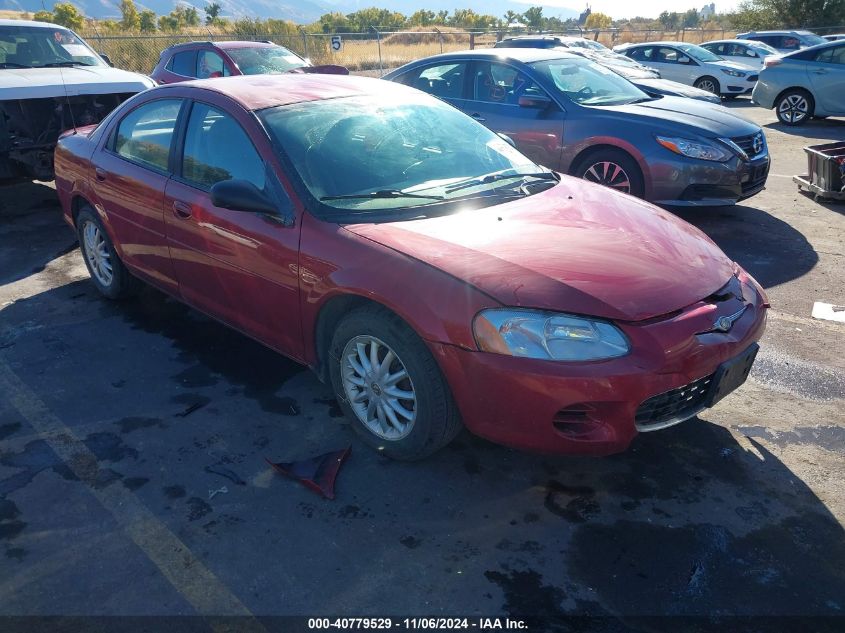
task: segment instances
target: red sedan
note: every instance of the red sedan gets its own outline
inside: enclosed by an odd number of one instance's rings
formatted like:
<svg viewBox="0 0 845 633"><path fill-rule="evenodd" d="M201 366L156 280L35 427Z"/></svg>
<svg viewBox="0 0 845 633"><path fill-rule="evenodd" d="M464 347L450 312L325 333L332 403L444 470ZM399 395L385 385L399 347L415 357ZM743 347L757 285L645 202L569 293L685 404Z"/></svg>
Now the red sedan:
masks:
<svg viewBox="0 0 845 633"><path fill-rule="evenodd" d="M740 385L749 373L765 323L767 300L761 287L698 229L642 200L538 167L496 134L441 101L402 85L358 77L301 75L239 77L175 84L151 89L128 100L99 125L63 137L55 154L56 182L65 218L77 233L94 284L108 298L131 294L140 279L308 366L330 384L357 431L370 444L399 459L418 459L447 444L464 425L476 434L507 445L544 452L608 454L624 450L639 431L657 430L690 418Z"/></svg>

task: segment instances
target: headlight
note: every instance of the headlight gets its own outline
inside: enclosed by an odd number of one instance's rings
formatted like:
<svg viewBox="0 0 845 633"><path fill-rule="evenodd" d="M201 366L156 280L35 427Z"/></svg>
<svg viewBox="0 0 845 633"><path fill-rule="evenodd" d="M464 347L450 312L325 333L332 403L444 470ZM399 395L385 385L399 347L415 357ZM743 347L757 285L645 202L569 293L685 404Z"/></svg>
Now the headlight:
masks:
<svg viewBox="0 0 845 633"><path fill-rule="evenodd" d="M739 78L746 77L747 73L730 69L723 68L719 69L724 73L730 76L735 77L741 77Z"/></svg>
<svg viewBox="0 0 845 633"><path fill-rule="evenodd" d="M723 162L729 159L731 155L727 150L713 144L688 139L657 136L656 139L659 144L673 152L688 157L711 161Z"/></svg>
<svg viewBox="0 0 845 633"><path fill-rule="evenodd" d="M615 326L606 322L556 313L505 308L484 310L475 317L473 324L474 337L480 350L500 354L538 359L566 361L588 361L606 359L622 356L628 353L630 347L624 334Z"/></svg>

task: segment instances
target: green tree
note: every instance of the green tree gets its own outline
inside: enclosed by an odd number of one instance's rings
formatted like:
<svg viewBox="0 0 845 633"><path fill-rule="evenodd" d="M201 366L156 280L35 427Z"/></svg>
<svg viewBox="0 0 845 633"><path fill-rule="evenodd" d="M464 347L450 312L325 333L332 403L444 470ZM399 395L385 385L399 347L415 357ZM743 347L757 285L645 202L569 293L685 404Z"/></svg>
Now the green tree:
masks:
<svg viewBox="0 0 845 633"><path fill-rule="evenodd" d="M32 20L42 22L54 23L54 16L52 12L42 10L35 13Z"/></svg>
<svg viewBox="0 0 845 633"><path fill-rule="evenodd" d="M221 20L219 16L222 6L216 2L212 2L204 7L206 25L212 25L219 24Z"/></svg>
<svg viewBox="0 0 845 633"><path fill-rule="evenodd" d="M156 15L154 11L150 10L145 10L140 12L139 17L139 28L142 33L152 33L157 30Z"/></svg>
<svg viewBox="0 0 845 633"><path fill-rule="evenodd" d="M533 29L541 29L543 25L542 7L536 6L538 7L531 7L522 14L523 22Z"/></svg>
<svg viewBox="0 0 845 633"><path fill-rule="evenodd" d="M122 18L120 24L123 30L130 31L137 31L140 27L140 18L139 13L133 1L134 0L121 0L120 7Z"/></svg>
<svg viewBox="0 0 845 633"><path fill-rule="evenodd" d="M53 22L74 30L80 30L84 25L84 17L74 5L69 3L58 3L54 5L53 12Z"/></svg>
<svg viewBox="0 0 845 633"><path fill-rule="evenodd" d="M515 12L511 10L509 10L504 14L503 18L506 26L514 22L518 22L520 18L520 14Z"/></svg>
<svg viewBox="0 0 845 633"><path fill-rule="evenodd" d="M842 24L845 20L845 1L841 0L748 0L740 4L738 11L729 16L730 21L736 28L750 28L754 29L777 28L814 27Z"/></svg>
<svg viewBox="0 0 845 633"><path fill-rule="evenodd" d="M664 11L659 15L658 19L660 23L665 30L670 30L678 28L679 18L679 13L673 12Z"/></svg>
<svg viewBox="0 0 845 633"><path fill-rule="evenodd" d="M417 11L413 14L411 16L408 21L411 26L429 26L434 24L437 15L432 11L423 9Z"/></svg>
<svg viewBox="0 0 845 633"><path fill-rule="evenodd" d="M700 17L697 9L693 8L687 11L683 14L682 23L683 28L694 28L698 26L700 22Z"/></svg>
<svg viewBox="0 0 845 633"><path fill-rule="evenodd" d="M172 12L170 15L166 15L158 17L158 26L159 30L167 32L172 32L180 30L180 23L178 17L175 17Z"/></svg>
<svg viewBox="0 0 845 633"><path fill-rule="evenodd" d="M610 27L612 23L612 19L608 15L598 12L592 12L587 18L585 24L585 28L590 29L605 29Z"/></svg>
<svg viewBox="0 0 845 633"><path fill-rule="evenodd" d="M449 10L441 10L437 12L437 16L435 22L437 24L444 25L448 22Z"/></svg>

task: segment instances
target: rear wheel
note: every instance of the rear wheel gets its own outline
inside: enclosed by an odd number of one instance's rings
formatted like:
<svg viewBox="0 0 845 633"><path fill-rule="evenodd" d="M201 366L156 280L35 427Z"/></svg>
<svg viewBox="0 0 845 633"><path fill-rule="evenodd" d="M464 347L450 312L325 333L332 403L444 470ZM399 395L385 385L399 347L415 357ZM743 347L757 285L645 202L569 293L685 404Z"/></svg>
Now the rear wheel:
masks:
<svg viewBox="0 0 845 633"><path fill-rule="evenodd" d="M579 162L573 171L574 175L589 181L609 187L618 191L640 197L644 194L643 179L639 167L631 156L620 150L608 148L595 151L588 155Z"/></svg>
<svg viewBox="0 0 845 633"><path fill-rule="evenodd" d="M806 91L798 89L791 89L784 92L777 100L775 104L775 108L776 114L780 122L788 126L794 126L801 125L813 116L814 104L812 97Z"/></svg>
<svg viewBox="0 0 845 633"><path fill-rule="evenodd" d="M435 360L424 342L398 317L379 307L365 307L354 311L341 321L334 334L329 353L330 372L333 388L343 410L353 422L353 427L366 443L392 458L402 460L417 460L430 455L450 442L462 427L457 409L445 380Z"/></svg>
<svg viewBox="0 0 845 633"><path fill-rule="evenodd" d="M121 299L132 295L138 288L140 282L132 276L120 260L106 231L100 219L90 207L86 206L79 211L76 223L81 252L87 268L94 284L101 294L111 299Z"/></svg>
<svg viewBox="0 0 845 633"><path fill-rule="evenodd" d="M700 78L694 83L694 87L711 93L716 95L720 95L720 84L716 78L709 76L705 76Z"/></svg>

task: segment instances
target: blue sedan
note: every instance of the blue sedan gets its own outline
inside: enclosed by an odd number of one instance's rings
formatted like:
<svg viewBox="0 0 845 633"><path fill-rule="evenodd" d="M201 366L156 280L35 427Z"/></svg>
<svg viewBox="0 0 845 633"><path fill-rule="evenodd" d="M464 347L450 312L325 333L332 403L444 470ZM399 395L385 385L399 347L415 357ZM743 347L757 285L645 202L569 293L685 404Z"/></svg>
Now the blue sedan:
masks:
<svg viewBox="0 0 845 633"><path fill-rule="evenodd" d="M804 49L784 56L767 57L752 96L753 102L767 109L774 109L779 120L785 125L794 126L802 124L812 117L845 116L845 41L837 41Z"/></svg>

